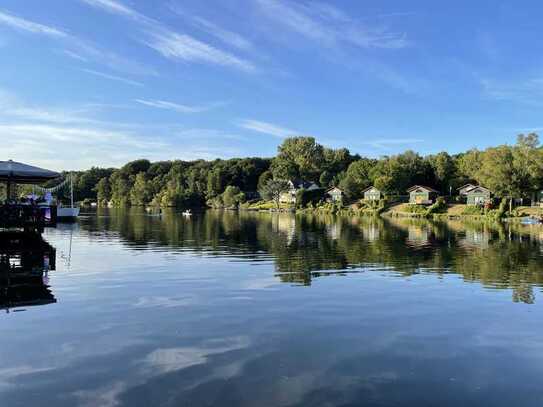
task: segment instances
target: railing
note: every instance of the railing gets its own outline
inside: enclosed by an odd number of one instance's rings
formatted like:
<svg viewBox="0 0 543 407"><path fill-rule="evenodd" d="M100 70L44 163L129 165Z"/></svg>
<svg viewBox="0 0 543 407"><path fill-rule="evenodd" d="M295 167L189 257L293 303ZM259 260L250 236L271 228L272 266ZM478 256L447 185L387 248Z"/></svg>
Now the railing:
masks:
<svg viewBox="0 0 543 407"><path fill-rule="evenodd" d="M54 223L54 211L52 207L44 207L33 205L11 204L0 205L0 228L36 228L40 229L50 224Z"/></svg>

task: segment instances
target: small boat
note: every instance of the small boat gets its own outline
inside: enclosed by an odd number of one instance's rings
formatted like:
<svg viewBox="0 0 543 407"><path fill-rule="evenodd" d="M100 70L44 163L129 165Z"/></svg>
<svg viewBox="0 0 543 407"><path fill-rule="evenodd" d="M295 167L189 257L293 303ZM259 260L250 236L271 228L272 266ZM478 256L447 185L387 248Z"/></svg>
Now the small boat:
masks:
<svg viewBox="0 0 543 407"><path fill-rule="evenodd" d="M186 210L182 212L182 215L188 217L192 216L192 212L189 208L189 210Z"/></svg>
<svg viewBox="0 0 543 407"><path fill-rule="evenodd" d="M75 221L79 215L80 212L80 208L76 207L59 207L61 206L57 207L57 220L60 221Z"/></svg>
<svg viewBox="0 0 543 407"><path fill-rule="evenodd" d="M74 176L70 175L70 207L63 207L60 203L57 207L57 221L62 222L62 221L69 222L75 222L80 212L80 208L74 205L73 188L73 177Z"/></svg>
<svg viewBox="0 0 543 407"><path fill-rule="evenodd" d="M532 225L541 224L541 220L537 218L531 217L526 217L522 219L520 223L524 225Z"/></svg>

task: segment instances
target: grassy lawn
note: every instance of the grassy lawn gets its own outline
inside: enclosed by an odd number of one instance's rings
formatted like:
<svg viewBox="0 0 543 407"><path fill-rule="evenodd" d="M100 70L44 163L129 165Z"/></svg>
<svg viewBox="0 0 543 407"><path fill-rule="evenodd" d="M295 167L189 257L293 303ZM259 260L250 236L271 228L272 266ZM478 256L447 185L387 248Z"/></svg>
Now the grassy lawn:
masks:
<svg viewBox="0 0 543 407"><path fill-rule="evenodd" d="M447 204L447 211L442 215L452 217L458 217L465 216L464 212L467 206L468 205L462 204ZM400 214L413 215L413 212L408 209L412 204L404 203L399 203L401 204L396 204L392 206L388 209L387 213L392 214L397 213L395 214Z"/></svg>
<svg viewBox="0 0 543 407"><path fill-rule="evenodd" d="M460 216L464 213L463 212L467 205L463 204L450 204L452 205L448 205L447 214L447 215L452 216Z"/></svg>
<svg viewBox="0 0 543 407"><path fill-rule="evenodd" d="M406 203L398 203L400 204L395 204L389 207L389 209L385 212L390 213L388 212L406 213L408 204Z"/></svg>
<svg viewBox="0 0 543 407"><path fill-rule="evenodd" d="M526 214L528 216L539 216L543 215L543 208L539 207L524 206L520 206L515 208L518 212Z"/></svg>
<svg viewBox="0 0 543 407"><path fill-rule="evenodd" d="M260 201L253 203L240 205L242 209L263 210L276 209L276 205L275 202L271 201ZM289 209L293 206L286 204L280 204L280 209Z"/></svg>

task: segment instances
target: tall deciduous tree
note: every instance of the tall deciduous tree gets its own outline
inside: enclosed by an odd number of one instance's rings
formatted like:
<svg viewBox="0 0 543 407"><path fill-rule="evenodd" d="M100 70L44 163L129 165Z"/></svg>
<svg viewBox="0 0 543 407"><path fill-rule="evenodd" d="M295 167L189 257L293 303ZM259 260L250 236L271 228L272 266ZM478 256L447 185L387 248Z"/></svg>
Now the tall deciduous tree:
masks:
<svg viewBox="0 0 543 407"><path fill-rule="evenodd" d="M436 183L436 185L443 193L447 193L452 185L452 181L454 177L456 172L456 168L455 163L452 157L446 152L441 152L435 155L428 156L428 160L433 171Z"/></svg>
<svg viewBox="0 0 543 407"><path fill-rule="evenodd" d="M376 164L376 160L363 158L350 164L345 175L340 183L340 188L352 199L361 197L363 188L364 189L372 184L372 179L370 176L372 169Z"/></svg>
<svg viewBox="0 0 543 407"><path fill-rule="evenodd" d="M315 141L314 137L295 137L286 139L279 147L277 157L273 160L272 169L275 178L280 177L284 179L291 178L301 178L313 181L318 181L320 174L320 166L323 162L323 147Z"/></svg>
<svg viewBox="0 0 543 407"><path fill-rule="evenodd" d="M275 203L278 210L280 206L280 202L281 194L289 190L289 185L288 181L271 179L267 181L265 185L262 188L260 192L261 195L264 199L273 200Z"/></svg>

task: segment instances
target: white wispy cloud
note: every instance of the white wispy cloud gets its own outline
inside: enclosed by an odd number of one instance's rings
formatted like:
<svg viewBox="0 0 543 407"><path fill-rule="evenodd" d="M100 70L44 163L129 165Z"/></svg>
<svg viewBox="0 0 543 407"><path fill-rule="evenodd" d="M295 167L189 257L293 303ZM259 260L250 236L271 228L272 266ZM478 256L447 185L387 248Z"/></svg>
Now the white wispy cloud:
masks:
<svg viewBox="0 0 543 407"><path fill-rule="evenodd" d="M96 76L111 80L120 82L133 86L143 87L144 85L143 83L126 78L97 71L89 69L82 69L82 71L90 74Z"/></svg>
<svg viewBox="0 0 543 407"><path fill-rule="evenodd" d="M83 2L93 7L99 8L110 13L133 19L134 20L140 22L148 24L159 24L156 20L151 19L131 8L125 5L120 2L112 0L80 0Z"/></svg>
<svg viewBox="0 0 543 407"><path fill-rule="evenodd" d="M26 107L17 107L13 108L4 108L1 115L24 119L30 121L58 123L85 122L91 121L83 117L79 117L78 112L69 112L59 109L50 109Z"/></svg>
<svg viewBox="0 0 543 407"><path fill-rule="evenodd" d="M203 141L212 140L215 142L217 140L233 140L246 142L248 139L247 137L237 134L215 129L203 128L191 128L180 130L174 133L175 137L181 139L199 140Z"/></svg>
<svg viewBox="0 0 543 407"><path fill-rule="evenodd" d="M141 64L119 55L111 51L100 48L90 42L77 37L61 29L42 24L25 19L0 11L0 24L8 26L18 31L22 31L44 36L51 38L60 42L64 48L63 51L66 55L82 62L89 62L91 61L102 64L116 71L130 74L147 75L156 75L156 71Z"/></svg>
<svg viewBox="0 0 543 407"><path fill-rule="evenodd" d="M57 169L89 168L94 165L121 165L125 162L138 157L144 157L157 158L167 156L172 147L161 141L150 141L145 138L126 132L75 123L67 125L55 124L36 124L25 122L0 124L0 132L11 140L10 144L4 150L6 155L14 159L30 160Z"/></svg>
<svg viewBox="0 0 543 407"><path fill-rule="evenodd" d="M26 122L62 123L85 122L89 123L93 120L83 115L91 110L87 108L77 109L67 109L51 107L35 106L30 106L24 103L14 94L0 89L0 120L5 122L9 120L23 120Z"/></svg>
<svg viewBox="0 0 543 407"><path fill-rule="evenodd" d="M230 52L224 51L197 39L187 34L182 34L172 30L163 24L154 19L148 17L125 5L120 2L112 0L80 0L89 5L99 8L110 13L133 20L141 25L141 29L145 33L146 37L142 42L159 53L166 58L188 62L203 63L231 67L247 72L253 72L257 69L251 62L236 56Z"/></svg>
<svg viewBox="0 0 543 407"><path fill-rule="evenodd" d="M239 34L222 28L215 24L210 21L200 17L194 17L193 20L198 27L209 34L212 35L220 40L224 43L242 50L249 50L253 48L253 44L248 40Z"/></svg>
<svg viewBox="0 0 543 407"><path fill-rule="evenodd" d="M166 32L156 32L150 32L151 39L145 42L150 47L154 49L166 58L182 60L189 62L196 62L212 64L237 68L246 72L254 72L257 68L250 62L240 58L211 46L188 35L175 33L170 31Z"/></svg>
<svg viewBox="0 0 543 407"><path fill-rule="evenodd" d="M378 149L387 149L391 147L398 146L407 146L424 142L424 140L415 138L392 138L388 139L384 138L364 143L362 143Z"/></svg>
<svg viewBox="0 0 543 407"><path fill-rule="evenodd" d="M363 48L383 48L388 49L403 48L408 45L405 34L392 31L383 26L370 26L354 19L338 8L326 3L287 2L282 0L256 0L261 10L268 18L309 39L330 47L342 44L346 44Z"/></svg>
<svg viewBox="0 0 543 407"><path fill-rule="evenodd" d="M481 79L482 95L488 99L506 102L510 102L538 107L543 106L543 77L532 77L532 78L512 80Z"/></svg>
<svg viewBox="0 0 543 407"><path fill-rule="evenodd" d="M85 57L81 55L76 52L65 49L66 50L62 50L62 53L76 60L83 62L88 62L88 58Z"/></svg>
<svg viewBox="0 0 543 407"><path fill-rule="evenodd" d="M283 138L295 135L299 135L301 133L290 129L266 122L255 120L249 119L245 119L237 123L238 126L245 129L277 137Z"/></svg>
<svg viewBox="0 0 543 407"><path fill-rule="evenodd" d="M64 38L69 37L67 33L55 27L49 26L42 24L30 21L3 11L0 11L0 24L3 24L15 29L35 34L39 34L47 36L60 38Z"/></svg>
<svg viewBox="0 0 543 407"><path fill-rule="evenodd" d="M185 105L167 101L159 100L154 100L136 99L135 101L141 104L155 108L169 110L174 111L180 113L198 113L208 111L216 107L224 105L224 102L218 102L203 106L193 106Z"/></svg>
<svg viewBox="0 0 543 407"><path fill-rule="evenodd" d="M120 166L131 160L143 157L153 160L180 159L185 160L227 158L244 155L233 143L221 143L222 139L235 139L228 134L218 130L204 129L186 129L176 130L176 124L167 124L155 125L104 121L98 118L104 107L100 104L86 104L70 108L29 105L10 92L0 89L0 135L11 141L2 148L2 154L6 157L58 170L69 169L83 169L95 166ZM187 146L187 138L191 138L191 142ZM213 143L208 142L210 138L214 139Z"/></svg>
<svg viewBox="0 0 543 407"><path fill-rule="evenodd" d="M198 28L208 34L213 36L223 42L223 43L242 50L247 51L253 49L253 43L239 34L221 27L207 19L197 16L188 15L178 4L173 3L169 6L172 12L179 16L180 16L194 24Z"/></svg>

